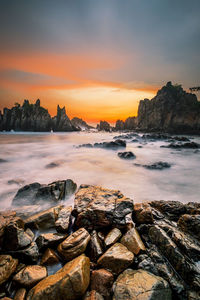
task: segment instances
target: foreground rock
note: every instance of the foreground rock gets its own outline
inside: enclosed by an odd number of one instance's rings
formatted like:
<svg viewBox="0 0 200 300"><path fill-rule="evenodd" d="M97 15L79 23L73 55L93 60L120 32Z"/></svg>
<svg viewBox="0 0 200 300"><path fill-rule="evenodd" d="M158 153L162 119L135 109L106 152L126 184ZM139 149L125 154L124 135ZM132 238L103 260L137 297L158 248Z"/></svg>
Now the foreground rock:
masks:
<svg viewBox="0 0 200 300"><path fill-rule="evenodd" d="M119 243L116 243L103 254L98 260L98 266L106 269L110 271L114 274L118 274L120 273L128 267L130 266L133 261L134 257L133 253L128 250L125 246Z"/></svg>
<svg viewBox="0 0 200 300"><path fill-rule="evenodd" d="M58 252L63 256L66 261L68 261L74 258L83 253L86 249L87 245L90 240L90 236L88 232L84 228L80 228L80 229L73 233L58 246Z"/></svg>
<svg viewBox="0 0 200 300"><path fill-rule="evenodd" d="M126 198L118 191L106 189L100 187L88 185L81 185L75 197L75 203L74 207L73 214L76 218L75 226L80 227L84 227L90 230L94 228L102 228L107 227L111 225L118 227L126 227L128 223L127 216L128 214L132 213L133 207L133 200Z"/></svg>
<svg viewBox="0 0 200 300"><path fill-rule="evenodd" d="M56 230L59 232L67 232L70 224L71 222L71 218L72 206L68 206L70 207L64 207L58 212L58 216L56 222L55 221Z"/></svg>
<svg viewBox="0 0 200 300"><path fill-rule="evenodd" d="M28 266L23 269L13 277L13 280L19 284L26 287L30 287L29 288L33 286L43 279L47 276L47 271L45 267L34 265L30 266Z"/></svg>
<svg viewBox="0 0 200 300"><path fill-rule="evenodd" d="M0 255L0 285L7 281L9 278L14 272L15 271L18 264L18 259L14 259L9 255Z"/></svg>
<svg viewBox="0 0 200 300"><path fill-rule="evenodd" d="M118 241L122 235L121 231L117 228L113 228L106 236L104 242L106 247L108 247L112 245Z"/></svg>
<svg viewBox="0 0 200 300"><path fill-rule="evenodd" d="M104 269L100 269L92 272L91 279L91 290L94 290L104 297L106 299L110 299L112 286L113 284L114 278L113 274L108 271Z"/></svg>
<svg viewBox="0 0 200 300"><path fill-rule="evenodd" d="M128 299L132 300L136 299L147 300L156 300L160 299L165 300L171 300L172 298L171 290L168 283L162 278L154 275L146 271L142 270L137 270L127 269L119 276L114 284L113 291L114 289L114 295L113 300L121 300Z"/></svg>
<svg viewBox="0 0 200 300"><path fill-rule="evenodd" d="M65 299L68 300L79 299L83 296L87 289L90 281L90 262L89 258L84 255L82 255L69 262L61 269L53 275L49 276L38 283L29 293L26 300L56 300L54 299L61 300Z"/></svg>
<svg viewBox="0 0 200 300"><path fill-rule="evenodd" d="M45 233L38 236L38 238L36 240L37 245L40 251L41 250L50 247L54 247L64 240L66 238L66 234L52 233Z"/></svg>
<svg viewBox="0 0 200 300"><path fill-rule="evenodd" d="M146 249L140 237L140 236L135 228L133 228L128 231L127 232L122 238L120 242L125 246L126 246L128 250L132 252L133 254L137 254L141 251L145 251Z"/></svg>

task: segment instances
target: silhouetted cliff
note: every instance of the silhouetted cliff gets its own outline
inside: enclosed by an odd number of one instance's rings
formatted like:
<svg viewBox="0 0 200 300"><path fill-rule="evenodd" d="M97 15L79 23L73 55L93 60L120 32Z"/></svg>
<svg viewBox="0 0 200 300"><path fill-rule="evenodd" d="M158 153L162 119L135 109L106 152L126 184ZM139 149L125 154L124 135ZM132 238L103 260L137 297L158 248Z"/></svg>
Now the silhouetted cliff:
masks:
<svg viewBox="0 0 200 300"><path fill-rule="evenodd" d="M81 129L82 130L86 130L86 129L88 130L93 128L95 128L89 125L83 120L81 118L75 117L71 120L71 123L76 127Z"/></svg>

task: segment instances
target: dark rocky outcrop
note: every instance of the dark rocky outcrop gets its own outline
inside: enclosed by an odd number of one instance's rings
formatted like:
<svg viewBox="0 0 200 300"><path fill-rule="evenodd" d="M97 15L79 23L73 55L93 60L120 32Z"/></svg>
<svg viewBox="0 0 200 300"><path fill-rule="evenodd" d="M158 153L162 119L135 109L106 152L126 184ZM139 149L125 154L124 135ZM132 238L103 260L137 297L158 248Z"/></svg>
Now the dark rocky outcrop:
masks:
<svg viewBox="0 0 200 300"><path fill-rule="evenodd" d="M152 170L164 170L162 169L170 168L171 166L169 163L160 161L158 162L156 162L152 164L147 165L137 164L137 163L133 165L140 166L141 166L147 169Z"/></svg>
<svg viewBox="0 0 200 300"><path fill-rule="evenodd" d="M196 95L188 93L183 90L181 86L173 85L169 82L157 92L157 94L152 100L146 99L140 101L138 109L138 127L140 130L153 131L171 132L184 133L200 133L200 104L197 99Z"/></svg>
<svg viewBox="0 0 200 300"><path fill-rule="evenodd" d="M88 125L85 121L80 118L76 117L75 116L72 120L71 118L71 122L73 126L80 129L81 130L88 130L93 128L92 126Z"/></svg>
<svg viewBox="0 0 200 300"><path fill-rule="evenodd" d="M78 148L84 147L85 148L96 148L113 149L122 148L126 147L126 143L125 141L120 139L116 139L115 141L106 142L98 143L93 144L93 145L89 143L90 144L83 144L78 146Z"/></svg>
<svg viewBox="0 0 200 300"><path fill-rule="evenodd" d="M118 157L119 157L123 159L135 159L136 157L134 153L130 151L126 152L118 152Z"/></svg>
<svg viewBox="0 0 200 300"><path fill-rule="evenodd" d="M115 127L114 129L119 131L122 130L135 130L137 126L137 117L128 117L125 121L119 120L116 121Z"/></svg>
<svg viewBox="0 0 200 300"><path fill-rule="evenodd" d="M100 131L105 131L110 132L112 129L110 125L107 121L100 121L100 124L97 125L97 129Z"/></svg>
<svg viewBox="0 0 200 300"><path fill-rule="evenodd" d="M48 112L49 111L41 106L39 98L34 104L30 104L28 100L24 100L22 107L20 104L16 103L14 107L10 109L4 107L3 114L0 113L0 131L3 130L8 131L12 130L19 131L27 131L44 132L49 131L52 129L55 131L76 131L81 129L74 126L66 114L64 106L61 110L58 104L57 111L57 115L52 118Z"/></svg>

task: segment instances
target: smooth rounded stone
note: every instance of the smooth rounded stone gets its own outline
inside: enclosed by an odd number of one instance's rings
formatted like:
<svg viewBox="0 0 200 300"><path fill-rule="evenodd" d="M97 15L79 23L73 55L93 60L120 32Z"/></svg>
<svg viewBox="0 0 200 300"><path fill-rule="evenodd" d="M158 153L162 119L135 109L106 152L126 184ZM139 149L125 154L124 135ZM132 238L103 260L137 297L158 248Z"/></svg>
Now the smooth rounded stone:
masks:
<svg viewBox="0 0 200 300"><path fill-rule="evenodd" d="M41 250L45 248L52 247L56 246L57 245L65 239L67 235L65 234L57 233L57 232L55 233L44 233L37 237L36 242L38 246L39 250Z"/></svg>
<svg viewBox="0 0 200 300"><path fill-rule="evenodd" d="M21 288L18 290L17 291L14 297L14 300L25 300L26 298L26 289L25 288Z"/></svg>
<svg viewBox="0 0 200 300"><path fill-rule="evenodd" d="M84 252L90 240L90 235L85 228L80 228L80 229L76 231L63 241L58 247L58 252L68 261L78 256Z"/></svg>
<svg viewBox="0 0 200 300"><path fill-rule="evenodd" d="M103 297L97 292L93 290L91 291L86 293L85 297L82 299L87 300L104 300L104 297Z"/></svg>
<svg viewBox="0 0 200 300"><path fill-rule="evenodd" d="M91 275L91 290L95 290L96 291L100 294L106 298L104 299L109 299L110 297L111 292L114 279L114 278L113 274L108 271L104 269L100 269L98 270L94 270Z"/></svg>
<svg viewBox="0 0 200 300"><path fill-rule="evenodd" d="M58 214L58 217L55 223L56 229L59 232L67 232L71 221L71 218L72 206L68 206L70 207L65 207L60 210Z"/></svg>
<svg viewBox="0 0 200 300"><path fill-rule="evenodd" d="M40 262L40 265L50 265L55 264L59 262L59 260L54 250L47 248L49 249L46 249L45 253L44 253Z"/></svg>
<svg viewBox="0 0 200 300"><path fill-rule="evenodd" d="M193 234L194 235L199 239L200 239L200 215L192 215L186 214L184 215L183 215L179 218L178 223L179 228L181 228L184 232Z"/></svg>
<svg viewBox="0 0 200 300"><path fill-rule="evenodd" d="M147 203L136 203L134 204L133 215L133 219L136 223L137 224L152 224L154 220L153 217L152 210L151 206Z"/></svg>
<svg viewBox="0 0 200 300"><path fill-rule="evenodd" d="M69 262L62 268L53 275L47 277L41 281L35 286L31 289L27 296L27 300L63 300L63 299L67 300L71 300L80 299L85 293L89 285L90 279L90 259L83 254Z"/></svg>
<svg viewBox="0 0 200 300"><path fill-rule="evenodd" d="M89 244L90 252L89 250L90 254L90 256L89 254L91 260L94 262L98 261L97 260L103 253L102 243L98 236L97 232L95 231L97 230L93 230L91 234L91 238Z"/></svg>
<svg viewBox="0 0 200 300"><path fill-rule="evenodd" d="M89 230L96 229L102 229L109 226L122 227L126 227L127 223L126 216L132 212L133 208L133 200L125 197L123 195L120 191L107 189L101 187L89 185L81 185L75 197L74 203L75 203L74 207L73 214L76 218L75 225L78 227L84 227Z"/></svg>
<svg viewBox="0 0 200 300"><path fill-rule="evenodd" d="M113 300L157 300L161 299L164 300L172 300L171 290L168 283L163 278L154 275L146 271L141 269L137 270L127 269L123 273L119 275L116 281L113 286L114 295Z"/></svg>
<svg viewBox="0 0 200 300"><path fill-rule="evenodd" d="M11 258L13 257L9 255L0 255L0 285L8 280L10 277L15 271L18 264L18 259Z"/></svg>
<svg viewBox="0 0 200 300"><path fill-rule="evenodd" d="M63 206L59 205L61 206L56 206L46 210L42 211L31 216L24 220L25 222L26 227L29 227L37 229L45 229L54 228L56 219L57 219L58 213L63 207Z"/></svg>
<svg viewBox="0 0 200 300"><path fill-rule="evenodd" d="M106 236L104 240L105 246L108 247L112 245L118 241L122 235L121 231L117 228L113 228Z"/></svg>
<svg viewBox="0 0 200 300"><path fill-rule="evenodd" d="M123 245L127 247L128 250L137 255L140 251L145 251L146 249L144 244L141 239L141 238L138 232L135 228L132 228L122 237L120 241Z"/></svg>
<svg viewBox="0 0 200 300"><path fill-rule="evenodd" d="M43 279L47 276L47 271L45 267L37 265L29 265L31 266L27 266L14 276L13 279L16 282L21 285L29 288L33 286Z"/></svg>
<svg viewBox="0 0 200 300"><path fill-rule="evenodd" d="M114 274L118 274L120 273L132 264L134 258L134 254L128 250L125 246L119 243L116 243L111 247L99 258L97 262L99 267L104 268L110 271Z"/></svg>
<svg viewBox="0 0 200 300"><path fill-rule="evenodd" d="M119 157L123 159L135 159L136 157L134 153L130 151L126 152L118 152L117 156L118 154L118 158Z"/></svg>

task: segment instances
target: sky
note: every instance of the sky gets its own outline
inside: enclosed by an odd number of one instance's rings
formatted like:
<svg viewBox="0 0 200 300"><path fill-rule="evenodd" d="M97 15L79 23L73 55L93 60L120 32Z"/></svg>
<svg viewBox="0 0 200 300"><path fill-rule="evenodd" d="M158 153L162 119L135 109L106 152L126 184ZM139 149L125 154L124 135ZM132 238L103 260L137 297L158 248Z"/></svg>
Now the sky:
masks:
<svg viewBox="0 0 200 300"><path fill-rule="evenodd" d="M52 116L56 114L57 104L66 107L67 114L71 118L75 116L80 117L89 122L97 122L101 119L113 122L117 119L125 119L130 116L136 116L139 100L154 97L157 90L169 81L182 84L185 89L200 84L200 0L194 0L56 0L0 0L0 111L5 106L12 107L15 102L22 103L25 98L33 102L40 97L41 105L47 108Z"/></svg>

